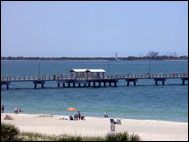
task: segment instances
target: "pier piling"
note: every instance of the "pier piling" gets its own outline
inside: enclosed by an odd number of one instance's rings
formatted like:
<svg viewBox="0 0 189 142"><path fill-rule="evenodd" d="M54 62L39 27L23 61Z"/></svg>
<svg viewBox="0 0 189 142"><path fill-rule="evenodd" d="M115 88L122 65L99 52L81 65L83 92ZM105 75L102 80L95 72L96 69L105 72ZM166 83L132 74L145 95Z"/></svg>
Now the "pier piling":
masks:
<svg viewBox="0 0 189 142"><path fill-rule="evenodd" d="M45 81L43 80L37 80L33 81L33 82L35 90L37 88L37 84L41 84L41 88L44 88Z"/></svg>
<svg viewBox="0 0 189 142"><path fill-rule="evenodd" d="M185 81L188 81L188 78L187 77L183 77L182 79L181 77L182 83L182 85L185 85Z"/></svg>
<svg viewBox="0 0 189 142"><path fill-rule="evenodd" d="M136 81L133 81L134 85L135 87L136 85Z"/></svg>
<svg viewBox="0 0 189 142"><path fill-rule="evenodd" d="M109 80L109 85L111 88L111 82Z"/></svg>
<svg viewBox="0 0 189 142"><path fill-rule="evenodd" d="M156 78L154 79L156 87L158 85L158 81L161 81L163 86L164 85L165 85L166 78Z"/></svg>
<svg viewBox="0 0 189 142"><path fill-rule="evenodd" d="M182 80L182 85L185 85L185 80Z"/></svg>
<svg viewBox="0 0 189 142"><path fill-rule="evenodd" d="M115 80L114 83L114 87L117 87L117 84Z"/></svg>
<svg viewBox="0 0 189 142"><path fill-rule="evenodd" d="M97 82L93 81L93 87L96 87L96 83Z"/></svg>
<svg viewBox="0 0 189 142"><path fill-rule="evenodd" d="M129 86L129 81L127 81L127 86Z"/></svg>
<svg viewBox="0 0 189 142"><path fill-rule="evenodd" d="M101 87L101 82L99 80L99 87Z"/></svg>
<svg viewBox="0 0 189 142"><path fill-rule="evenodd" d="M137 79L133 78L129 78L131 79L126 79L127 85L128 87L129 85L130 84L128 83L133 82L134 86L136 86L136 83Z"/></svg>
<svg viewBox="0 0 189 142"><path fill-rule="evenodd" d="M104 80L104 87L106 87L106 82Z"/></svg>
<svg viewBox="0 0 189 142"><path fill-rule="evenodd" d="M88 87L90 87L90 82L88 82Z"/></svg>

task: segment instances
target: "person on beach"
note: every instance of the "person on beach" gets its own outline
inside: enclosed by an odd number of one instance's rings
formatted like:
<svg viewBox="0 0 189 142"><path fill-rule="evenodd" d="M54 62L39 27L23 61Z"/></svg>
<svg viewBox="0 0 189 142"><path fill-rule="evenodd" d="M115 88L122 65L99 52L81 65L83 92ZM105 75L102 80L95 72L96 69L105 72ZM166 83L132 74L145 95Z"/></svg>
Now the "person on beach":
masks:
<svg viewBox="0 0 189 142"><path fill-rule="evenodd" d="M81 114L81 120L85 120L85 115Z"/></svg>
<svg viewBox="0 0 189 142"><path fill-rule="evenodd" d="M108 117L108 115L106 111L104 114L104 117Z"/></svg>
<svg viewBox="0 0 189 142"><path fill-rule="evenodd" d="M20 109L22 108L18 108L18 112L20 112L20 113L24 111Z"/></svg>
<svg viewBox="0 0 189 142"><path fill-rule="evenodd" d="M2 105L1 108L1 112L4 113L4 105Z"/></svg>
<svg viewBox="0 0 189 142"><path fill-rule="evenodd" d="M15 108L14 111L14 113L18 113L18 108Z"/></svg>
<svg viewBox="0 0 189 142"><path fill-rule="evenodd" d="M78 112L78 118L81 119L81 115L79 109Z"/></svg>
<svg viewBox="0 0 189 142"><path fill-rule="evenodd" d="M69 116L70 120L73 120L73 116L71 115Z"/></svg>

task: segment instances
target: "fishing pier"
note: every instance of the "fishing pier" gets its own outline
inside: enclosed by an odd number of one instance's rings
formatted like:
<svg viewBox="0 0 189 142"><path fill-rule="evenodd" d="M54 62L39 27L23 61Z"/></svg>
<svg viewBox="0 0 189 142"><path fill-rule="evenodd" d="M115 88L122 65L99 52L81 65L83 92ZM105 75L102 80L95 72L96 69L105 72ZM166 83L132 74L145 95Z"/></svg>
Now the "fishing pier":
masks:
<svg viewBox="0 0 189 142"><path fill-rule="evenodd" d="M33 83L34 88L45 88L45 83L47 82L54 81L57 85L58 88L71 88L79 87L77 88L84 87L108 87L106 86L113 87L117 87L117 85L120 80L124 80L125 81L127 86L131 86L130 82L131 83L135 86L136 86L136 82L140 80L153 80L155 85L159 85L159 81L163 85L165 85L166 80L171 79L176 79L181 80L180 84L185 85L185 82L188 81L188 73L181 73L153 74L135 74L115 75L105 75L105 74L104 70L90 70L84 69L86 70L75 70L77 69L69 71L71 72L70 76L58 75L41 76L37 76L9 77L1 77L1 88L9 89L11 84L17 82L29 82ZM84 74L82 73L85 72Z"/></svg>

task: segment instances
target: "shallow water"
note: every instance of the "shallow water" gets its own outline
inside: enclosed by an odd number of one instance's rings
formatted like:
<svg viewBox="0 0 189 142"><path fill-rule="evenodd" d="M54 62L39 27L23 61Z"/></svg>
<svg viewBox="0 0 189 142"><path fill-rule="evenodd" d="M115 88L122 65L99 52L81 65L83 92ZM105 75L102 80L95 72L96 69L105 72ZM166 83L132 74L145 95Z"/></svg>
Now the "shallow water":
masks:
<svg viewBox="0 0 189 142"><path fill-rule="evenodd" d="M67 112L67 107L75 107L79 109L81 113L90 116L103 116L104 112L106 112L113 117L118 117L140 119L152 119L188 122L188 85L181 85L181 80L177 79L170 79L166 81L164 86L160 85L155 87L153 80L140 80L137 82L137 86L126 86L126 81L121 81L118 83L118 87L94 88L57 88L56 82L45 82L45 89L33 89L33 82L21 83L11 83L10 90L1 89L1 104L5 105L5 111L12 112L15 107L21 107L24 111L24 113L42 113L61 114L66 115L73 114L73 112ZM118 62L112 61L111 62L105 61L40 61L40 74L43 75L64 74L69 75L69 71L73 68L102 68L106 70L106 74L119 74L117 75L132 73L147 73L149 70L149 66L148 61L122 61ZM37 75L39 71L39 65L38 61L1 61L1 75L6 76L28 76ZM188 72L188 61L151 61L151 73L173 73Z"/></svg>

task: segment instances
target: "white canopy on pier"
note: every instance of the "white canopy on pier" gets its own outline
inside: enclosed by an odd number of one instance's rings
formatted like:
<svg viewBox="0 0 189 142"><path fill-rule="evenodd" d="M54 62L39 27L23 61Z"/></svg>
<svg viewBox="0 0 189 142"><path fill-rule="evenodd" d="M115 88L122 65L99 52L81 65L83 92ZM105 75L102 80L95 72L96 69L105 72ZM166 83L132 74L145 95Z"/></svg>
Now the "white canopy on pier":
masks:
<svg viewBox="0 0 189 142"><path fill-rule="evenodd" d="M107 72L103 69L88 69L89 72Z"/></svg>
<svg viewBox="0 0 189 142"><path fill-rule="evenodd" d="M92 73L97 72L107 72L103 69L73 69L69 71L72 72L94 72Z"/></svg>
<svg viewBox="0 0 189 142"><path fill-rule="evenodd" d="M86 69L74 69L70 70L70 72L86 72L88 70Z"/></svg>

